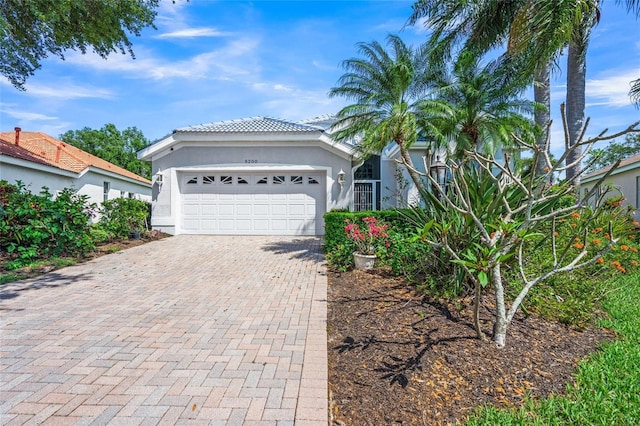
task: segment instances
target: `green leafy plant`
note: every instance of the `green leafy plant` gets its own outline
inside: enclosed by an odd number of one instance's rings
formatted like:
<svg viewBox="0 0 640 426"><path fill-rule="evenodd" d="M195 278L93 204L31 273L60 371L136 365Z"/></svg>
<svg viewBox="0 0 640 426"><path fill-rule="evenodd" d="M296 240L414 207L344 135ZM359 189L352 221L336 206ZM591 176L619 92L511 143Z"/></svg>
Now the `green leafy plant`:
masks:
<svg viewBox="0 0 640 426"><path fill-rule="evenodd" d="M34 194L21 182L12 185L5 181L0 181L0 248L12 257L9 267L19 267L42 257L80 255L92 250L95 246L89 232L89 223L95 213L95 205L88 203L88 197L76 194L70 189L62 190L54 197L45 186L38 195Z"/></svg>
<svg viewBox="0 0 640 426"><path fill-rule="evenodd" d="M142 232L147 230L148 218L150 214L150 207L148 203L141 200L126 198L119 198L106 201L102 204L100 211L100 227L112 236L116 238L127 238L131 232Z"/></svg>

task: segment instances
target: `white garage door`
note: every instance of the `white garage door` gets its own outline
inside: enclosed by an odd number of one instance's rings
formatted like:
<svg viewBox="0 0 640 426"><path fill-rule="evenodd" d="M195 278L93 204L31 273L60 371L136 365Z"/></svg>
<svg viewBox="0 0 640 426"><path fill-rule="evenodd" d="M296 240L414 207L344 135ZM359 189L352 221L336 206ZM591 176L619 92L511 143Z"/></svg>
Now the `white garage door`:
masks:
<svg viewBox="0 0 640 426"><path fill-rule="evenodd" d="M264 174L250 173L204 173L182 174L181 179L182 207L182 233L191 234L268 235L322 235L322 216L325 212L326 200L325 180L322 173L297 173L293 172Z"/></svg>

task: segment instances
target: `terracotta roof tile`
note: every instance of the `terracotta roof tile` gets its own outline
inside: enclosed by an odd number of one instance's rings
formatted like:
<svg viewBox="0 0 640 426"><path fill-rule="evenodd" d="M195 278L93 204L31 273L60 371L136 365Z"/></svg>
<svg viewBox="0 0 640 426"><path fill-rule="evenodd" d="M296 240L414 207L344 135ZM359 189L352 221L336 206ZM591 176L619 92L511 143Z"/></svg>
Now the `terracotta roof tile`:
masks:
<svg viewBox="0 0 640 426"><path fill-rule="evenodd" d="M76 173L79 173L91 166L145 183L150 184L150 181L136 174L122 168L71 145L40 132L33 132L21 131L19 137L19 148L27 151L46 164ZM15 147L15 133L11 132L0 133L0 138L6 141L13 141L12 143Z"/></svg>

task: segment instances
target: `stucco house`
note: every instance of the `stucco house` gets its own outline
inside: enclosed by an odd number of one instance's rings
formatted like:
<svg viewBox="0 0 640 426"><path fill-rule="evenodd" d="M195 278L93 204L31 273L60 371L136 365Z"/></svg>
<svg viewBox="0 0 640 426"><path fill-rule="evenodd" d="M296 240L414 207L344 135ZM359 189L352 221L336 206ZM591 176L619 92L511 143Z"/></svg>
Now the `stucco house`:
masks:
<svg viewBox="0 0 640 426"><path fill-rule="evenodd" d="M391 144L378 156L374 156L363 162L356 153L355 141L339 143L332 139L329 129L335 121L334 116L329 115L296 122L266 117L256 117L211 123L180 128L138 152L139 159L152 162L153 183L152 204L152 227L173 234L324 235L323 214L333 209L372 210L400 205L413 199L416 192L406 174L396 161L399 156L397 147ZM416 165L422 166L427 153L424 144L414 144L411 154Z"/></svg>
<svg viewBox="0 0 640 426"><path fill-rule="evenodd" d="M151 201L151 181L104 160L40 132L24 132L17 127L14 132L0 132L0 180L5 180L12 184L19 180L35 193L39 193L42 188L46 186L52 194L69 187L78 193L89 197L89 202L99 205L105 200L122 197L128 197Z"/></svg>
<svg viewBox="0 0 640 426"><path fill-rule="evenodd" d="M625 199L623 204L635 209L635 216L640 218L640 154L636 154L621 161L618 167L612 171L610 175L603 183L604 185L611 186L617 190L610 193L611 198L623 194ZM589 191L598 183L599 179L609 171L612 166L608 166L595 171L583 177L581 181L581 190L584 195Z"/></svg>

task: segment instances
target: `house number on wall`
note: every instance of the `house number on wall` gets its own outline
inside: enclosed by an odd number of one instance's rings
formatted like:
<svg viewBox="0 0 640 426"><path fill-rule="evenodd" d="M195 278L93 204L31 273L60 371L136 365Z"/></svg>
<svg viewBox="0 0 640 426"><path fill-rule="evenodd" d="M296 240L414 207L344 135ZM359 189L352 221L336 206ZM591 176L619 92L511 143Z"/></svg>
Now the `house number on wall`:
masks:
<svg viewBox="0 0 640 426"><path fill-rule="evenodd" d="M244 162L248 164L253 164L258 163L258 160L254 159L245 159Z"/></svg>

